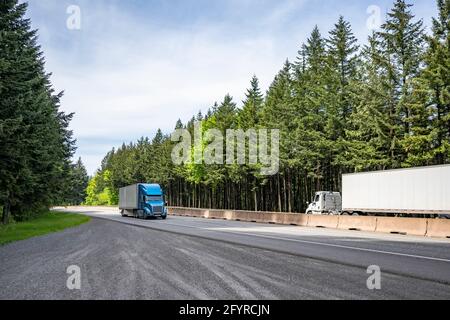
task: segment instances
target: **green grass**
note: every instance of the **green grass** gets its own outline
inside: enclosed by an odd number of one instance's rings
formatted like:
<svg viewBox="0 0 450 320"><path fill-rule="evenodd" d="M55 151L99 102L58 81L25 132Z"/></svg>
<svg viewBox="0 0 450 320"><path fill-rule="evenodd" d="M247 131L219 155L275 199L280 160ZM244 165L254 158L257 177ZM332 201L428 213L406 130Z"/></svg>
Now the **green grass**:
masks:
<svg viewBox="0 0 450 320"><path fill-rule="evenodd" d="M11 242L23 240L56 232L69 228L81 225L90 221L90 217L76 214L49 212L35 219L25 222L15 223L8 225L0 225L0 246Z"/></svg>

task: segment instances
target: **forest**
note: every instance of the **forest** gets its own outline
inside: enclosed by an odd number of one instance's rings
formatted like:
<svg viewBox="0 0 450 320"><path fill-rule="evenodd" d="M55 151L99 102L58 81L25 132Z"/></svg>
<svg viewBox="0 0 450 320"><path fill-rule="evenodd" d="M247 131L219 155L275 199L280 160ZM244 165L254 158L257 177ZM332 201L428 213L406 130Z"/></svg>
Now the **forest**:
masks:
<svg viewBox="0 0 450 320"><path fill-rule="evenodd" d="M37 40L37 30L32 30L30 20L26 18L27 4L14 0L0 1L0 207L3 224L15 220L25 220L57 204L117 205L119 188L139 182L160 183L165 189L168 203L173 206L293 212L303 212L315 191L340 191L342 174L346 173L443 164L450 164L450 0L436 0L438 14L428 25L414 16L414 6L405 0L395 0L382 26L361 45L353 33L351 24L343 17L339 17L333 29L325 34L315 26L305 43L301 44L295 61L286 60L266 92L262 89L256 76L251 79L243 102L237 102L228 93L220 103L214 103L205 114L199 113L186 123L179 120L173 129L186 129L193 134L195 124L201 123L203 130L214 128L225 134L227 129L280 129L280 171L272 176L261 176L261 165L213 164L190 163L175 165L171 157L175 144L170 135L159 130L154 137L144 137L107 153L95 175L89 179L81 159L73 163L76 144L70 125L73 115L60 111L61 93L55 92L45 68L45 58Z"/></svg>
<svg viewBox="0 0 450 320"><path fill-rule="evenodd" d="M64 94L55 92L50 81L50 74L45 72L45 58L37 41L37 30L32 30L30 20L26 18L28 3L20 3L16 0L1 0L0 5L0 209L2 213L2 223L7 224L13 221L25 220L46 213L51 206L61 204L79 204L84 201L88 178L86 170L80 159L75 165L72 161L76 142L69 127L74 114L66 114L60 110L60 100Z"/></svg>
<svg viewBox="0 0 450 320"><path fill-rule="evenodd" d="M86 204L116 205L118 200L118 188L140 182L160 183L165 188L168 202L173 206L265 211L303 212L316 190L340 191L342 174L347 173L442 164L450 164L450 0L437 0L438 15L432 21L430 31L426 32L425 23L415 18L413 5L403 0L396 0L379 30L373 32L364 46L359 44L348 21L341 16L331 31L325 36L316 26L305 43L301 45L295 61L286 61L266 92L262 92L256 75L252 78L244 101L240 104L227 94L221 103L215 103L206 114L198 113L187 123L177 122L175 129L185 128L192 133L195 123L201 122L203 128L215 128L224 133L228 129L240 129L263 128L280 130L280 172L272 176L259 176L259 165L209 165L188 163L180 166L172 164L171 155L174 144L169 135L159 130L153 139L143 137L136 142L111 150L105 157L98 172L90 181L87 191Z"/></svg>

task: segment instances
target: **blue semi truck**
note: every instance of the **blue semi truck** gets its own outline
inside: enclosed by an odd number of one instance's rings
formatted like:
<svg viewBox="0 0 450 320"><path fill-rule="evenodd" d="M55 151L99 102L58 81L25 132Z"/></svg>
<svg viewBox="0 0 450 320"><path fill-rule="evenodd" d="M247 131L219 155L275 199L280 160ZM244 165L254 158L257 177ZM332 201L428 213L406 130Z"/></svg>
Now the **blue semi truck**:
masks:
<svg viewBox="0 0 450 320"><path fill-rule="evenodd" d="M150 184L140 183L129 186L120 189L119 196L119 206L122 216L129 216L141 219L158 218L167 219L167 203L165 202L165 198L163 190L159 184Z"/></svg>

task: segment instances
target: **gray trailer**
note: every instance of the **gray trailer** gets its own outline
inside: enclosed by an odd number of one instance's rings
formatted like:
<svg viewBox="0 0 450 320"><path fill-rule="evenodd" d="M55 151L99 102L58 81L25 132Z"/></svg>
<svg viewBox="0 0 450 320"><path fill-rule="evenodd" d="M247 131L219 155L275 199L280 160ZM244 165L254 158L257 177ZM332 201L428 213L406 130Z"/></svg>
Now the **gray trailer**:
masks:
<svg viewBox="0 0 450 320"><path fill-rule="evenodd" d="M142 183L140 184L130 185L119 190L119 208L123 216L132 216L138 218L143 218L160 217L163 219L167 219L167 203L165 202L163 190L159 184L146 184Z"/></svg>
<svg viewBox="0 0 450 320"><path fill-rule="evenodd" d="M122 210L137 210L140 208L138 199L139 193L139 184L135 184L135 185L128 186L120 189L119 192L119 209Z"/></svg>

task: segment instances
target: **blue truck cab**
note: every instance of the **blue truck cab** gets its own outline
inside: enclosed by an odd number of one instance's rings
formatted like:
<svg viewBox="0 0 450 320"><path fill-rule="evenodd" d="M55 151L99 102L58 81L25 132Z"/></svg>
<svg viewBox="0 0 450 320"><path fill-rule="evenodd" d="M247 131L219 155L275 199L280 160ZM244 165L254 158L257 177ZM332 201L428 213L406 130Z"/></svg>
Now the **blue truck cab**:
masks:
<svg viewBox="0 0 450 320"><path fill-rule="evenodd" d="M120 189L119 196L119 206L122 216L130 216L141 219L158 218L167 219L167 208L163 188L158 184L152 184L140 183L126 187Z"/></svg>

